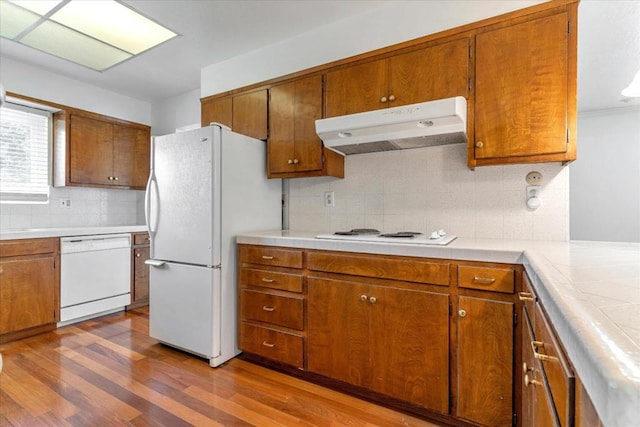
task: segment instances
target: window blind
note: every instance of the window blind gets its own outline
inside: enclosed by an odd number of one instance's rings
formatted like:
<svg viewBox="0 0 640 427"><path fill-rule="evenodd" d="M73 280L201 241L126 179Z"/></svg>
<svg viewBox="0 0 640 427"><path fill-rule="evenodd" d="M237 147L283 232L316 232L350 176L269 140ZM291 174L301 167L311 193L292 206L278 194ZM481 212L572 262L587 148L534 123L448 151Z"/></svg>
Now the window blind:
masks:
<svg viewBox="0 0 640 427"><path fill-rule="evenodd" d="M0 110L0 203L47 203L49 199L49 157L51 112L27 106L6 102Z"/></svg>

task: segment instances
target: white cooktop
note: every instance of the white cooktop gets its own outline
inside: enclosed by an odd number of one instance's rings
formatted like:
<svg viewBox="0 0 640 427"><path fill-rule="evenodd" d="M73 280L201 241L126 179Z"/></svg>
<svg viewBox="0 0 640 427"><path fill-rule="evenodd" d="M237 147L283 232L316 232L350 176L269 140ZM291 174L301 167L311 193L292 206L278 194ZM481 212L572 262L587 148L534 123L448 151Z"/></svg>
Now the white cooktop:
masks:
<svg viewBox="0 0 640 427"><path fill-rule="evenodd" d="M343 235L334 234L321 234L316 236L317 239L339 240L367 242L409 244L445 246L457 238L452 235L447 235L434 239L421 235L410 237L381 237L376 234Z"/></svg>

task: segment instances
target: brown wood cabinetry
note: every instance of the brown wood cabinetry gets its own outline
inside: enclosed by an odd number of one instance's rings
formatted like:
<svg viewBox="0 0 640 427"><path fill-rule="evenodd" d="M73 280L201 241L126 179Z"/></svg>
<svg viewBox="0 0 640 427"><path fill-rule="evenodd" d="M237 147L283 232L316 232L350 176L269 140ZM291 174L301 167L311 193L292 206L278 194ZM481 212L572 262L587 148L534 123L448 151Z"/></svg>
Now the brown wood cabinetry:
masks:
<svg viewBox="0 0 640 427"><path fill-rule="evenodd" d="M379 109L456 96L468 97L470 44L469 38L462 38L377 60L354 65L328 72L326 76L325 107L325 118Z"/></svg>
<svg viewBox="0 0 640 427"><path fill-rule="evenodd" d="M476 37L475 92L475 141L469 141L474 155L469 158L470 165L559 161L567 162L576 158L575 118L576 100L576 22L574 9L523 22L509 23L480 30Z"/></svg>
<svg viewBox="0 0 640 427"><path fill-rule="evenodd" d="M228 97L205 100L202 101L201 106L201 124L203 127L208 126L212 123L218 123L226 126L232 129L233 123L232 119L233 115L233 98L229 95Z"/></svg>
<svg viewBox="0 0 640 427"><path fill-rule="evenodd" d="M149 174L150 160L150 126L124 121L86 112L63 110L54 114L54 186L86 186L111 188L144 189Z"/></svg>
<svg viewBox="0 0 640 427"><path fill-rule="evenodd" d="M254 246L239 246L238 254L239 262L239 348L243 351L301 369L304 367L303 346L303 339L305 331L302 265L302 251Z"/></svg>
<svg viewBox="0 0 640 427"><path fill-rule="evenodd" d="M133 233L132 236L133 245L131 250L132 254L132 260L131 303L127 308L129 309L149 304L149 267L144 262L150 258L149 234L145 232L140 233Z"/></svg>
<svg viewBox="0 0 640 427"><path fill-rule="evenodd" d="M252 137L257 139L266 140L268 136L268 125L267 121L268 103L267 89L254 91L234 96L227 96L219 98L205 99L201 101L201 126L207 126L214 122L227 126L235 132Z"/></svg>
<svg viewBox="0 0 640 427"><path fill-rule="evenodd" d="M24 240L10 240L0 242L0 343L36 334L48 330L55 329L59 316L59 239L26 239Z"/></svg>
<svg viewBox="0 0 640 427"><path fill-rule="evenodd" d="M269 104L268 174L270 178L284 178L300 176L327 175L344 177L344 158L324 148L322 142L315 132L315 120L322 118L322 76L317 75L274 86L270 89Z"/></svg>

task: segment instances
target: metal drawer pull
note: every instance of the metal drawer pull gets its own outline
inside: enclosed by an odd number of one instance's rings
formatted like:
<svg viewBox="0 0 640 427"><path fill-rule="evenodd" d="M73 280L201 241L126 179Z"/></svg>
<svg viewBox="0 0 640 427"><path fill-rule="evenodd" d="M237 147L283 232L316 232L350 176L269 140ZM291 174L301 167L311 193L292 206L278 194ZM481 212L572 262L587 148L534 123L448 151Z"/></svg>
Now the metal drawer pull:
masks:
<svg viewBox="0 0 640 427"><path fill-rule="evenodd" d="M269 343L265 341L263 341L262 345L267 347L271 348L275 347L275 343Z"/></svg>
<svg viewBox="0 0 640 427"><path fill-rule="evenodd" d="M473 280L475 282L480 282L480 283L489 285L494 283L496 279L494 278L481 277L475 276Z"/></svg>
<svg viewBox="0 0 640 427"><path fill-rule="evenodd" d="M262 259L268 260L272 260L275 258L272 256L264 255L263 254Z"/></svg>
<svg viewBox="0 0 640 427"><path fill-rule="evenodd" d="M532 294L528 292L519 292L518 295L519 300L522 301L534 301L533 294Z"/></svg>
<svg viewBox="0 0 640 427"><path fill-rule="evenodd" d="M275 311L275 307L272 307L264 306L261 308L265 311L271 312Z"/></svg>
<svg viewBox="0 0 640 427"><path fill-rule="evenodd" d="M268 283L272 283L276 281L274 279L262 278L262 280L261 278L262 282Z"/></svg>
<svg viewBox="0 0 640 427"><path fill-rule="evenodd" d="M525 375L524 378L524 383L525 387L528 387L530 385L536 386L543 385L542 382L539 381L534 379L530 379L528 375Z"/></svg>
<svg viewBox="0 0 640 427"><path fill-rule="evenodd" d="M556 361L560 360L557 357L551 356L544 354L539 353L537 347L541 347L544 348L544 342L533 340L535 341L531 341L531 347L534 354L534 358L535 358L542 361Z"/></svg>
<svg viewBox="0 0 640 427"><path fill-rule="evenodd" d="M363 295L365 294L361 295L360 296L360 300L364 302L367 302L368 300L368 299L367 295Z"/></svg>
<svg viewBox="0 0 640 427"><path fill-rule="evenodd" d="M369 301L371 304L375 304L377 300L377 298L373 296L372 295L369 299Z"/></svg>

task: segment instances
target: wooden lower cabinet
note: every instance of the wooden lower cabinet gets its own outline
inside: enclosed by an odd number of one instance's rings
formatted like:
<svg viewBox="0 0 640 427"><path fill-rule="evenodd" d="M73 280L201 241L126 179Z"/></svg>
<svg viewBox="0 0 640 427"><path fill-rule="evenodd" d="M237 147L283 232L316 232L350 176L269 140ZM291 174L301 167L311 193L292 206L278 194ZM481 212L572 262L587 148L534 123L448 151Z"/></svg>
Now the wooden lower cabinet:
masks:
<svg viewBox="0 0 640 427"><path fill-rule="evenodd" d="M310 277L308 283L308 317L307 344L308 370L427 408L443 413L448 413L449 389L449 353L448 349L449 333L449 296L445 294L371 285L365 283L337 280L327 280Z"/></svg>
<svg viewBox="0 0 640 427"><path fill-rule="evenodd" d="M141 233L133 233L132 237L133 245L131 250L132 258L131 304L126 309L131 309L149 304L149 266L144 263L150 258L149 235L145 232Z"/></svg>
<svg viewBox="0 0 640 427"><path fill-rule="evenodd" d="M457 327L457 384L456 388L457 404L457 416L486 426L511 426L513 421L513 379L514 333L514 303L459 295L458 300Z"/></svg>
<svg viewBox="0 0 640 427"><path fill-rule="evenodd" d="M0 342L5 342L42 332L46 330L54 329L59 318L59 268L58 239L26 239L0 242Z"/></svg>

